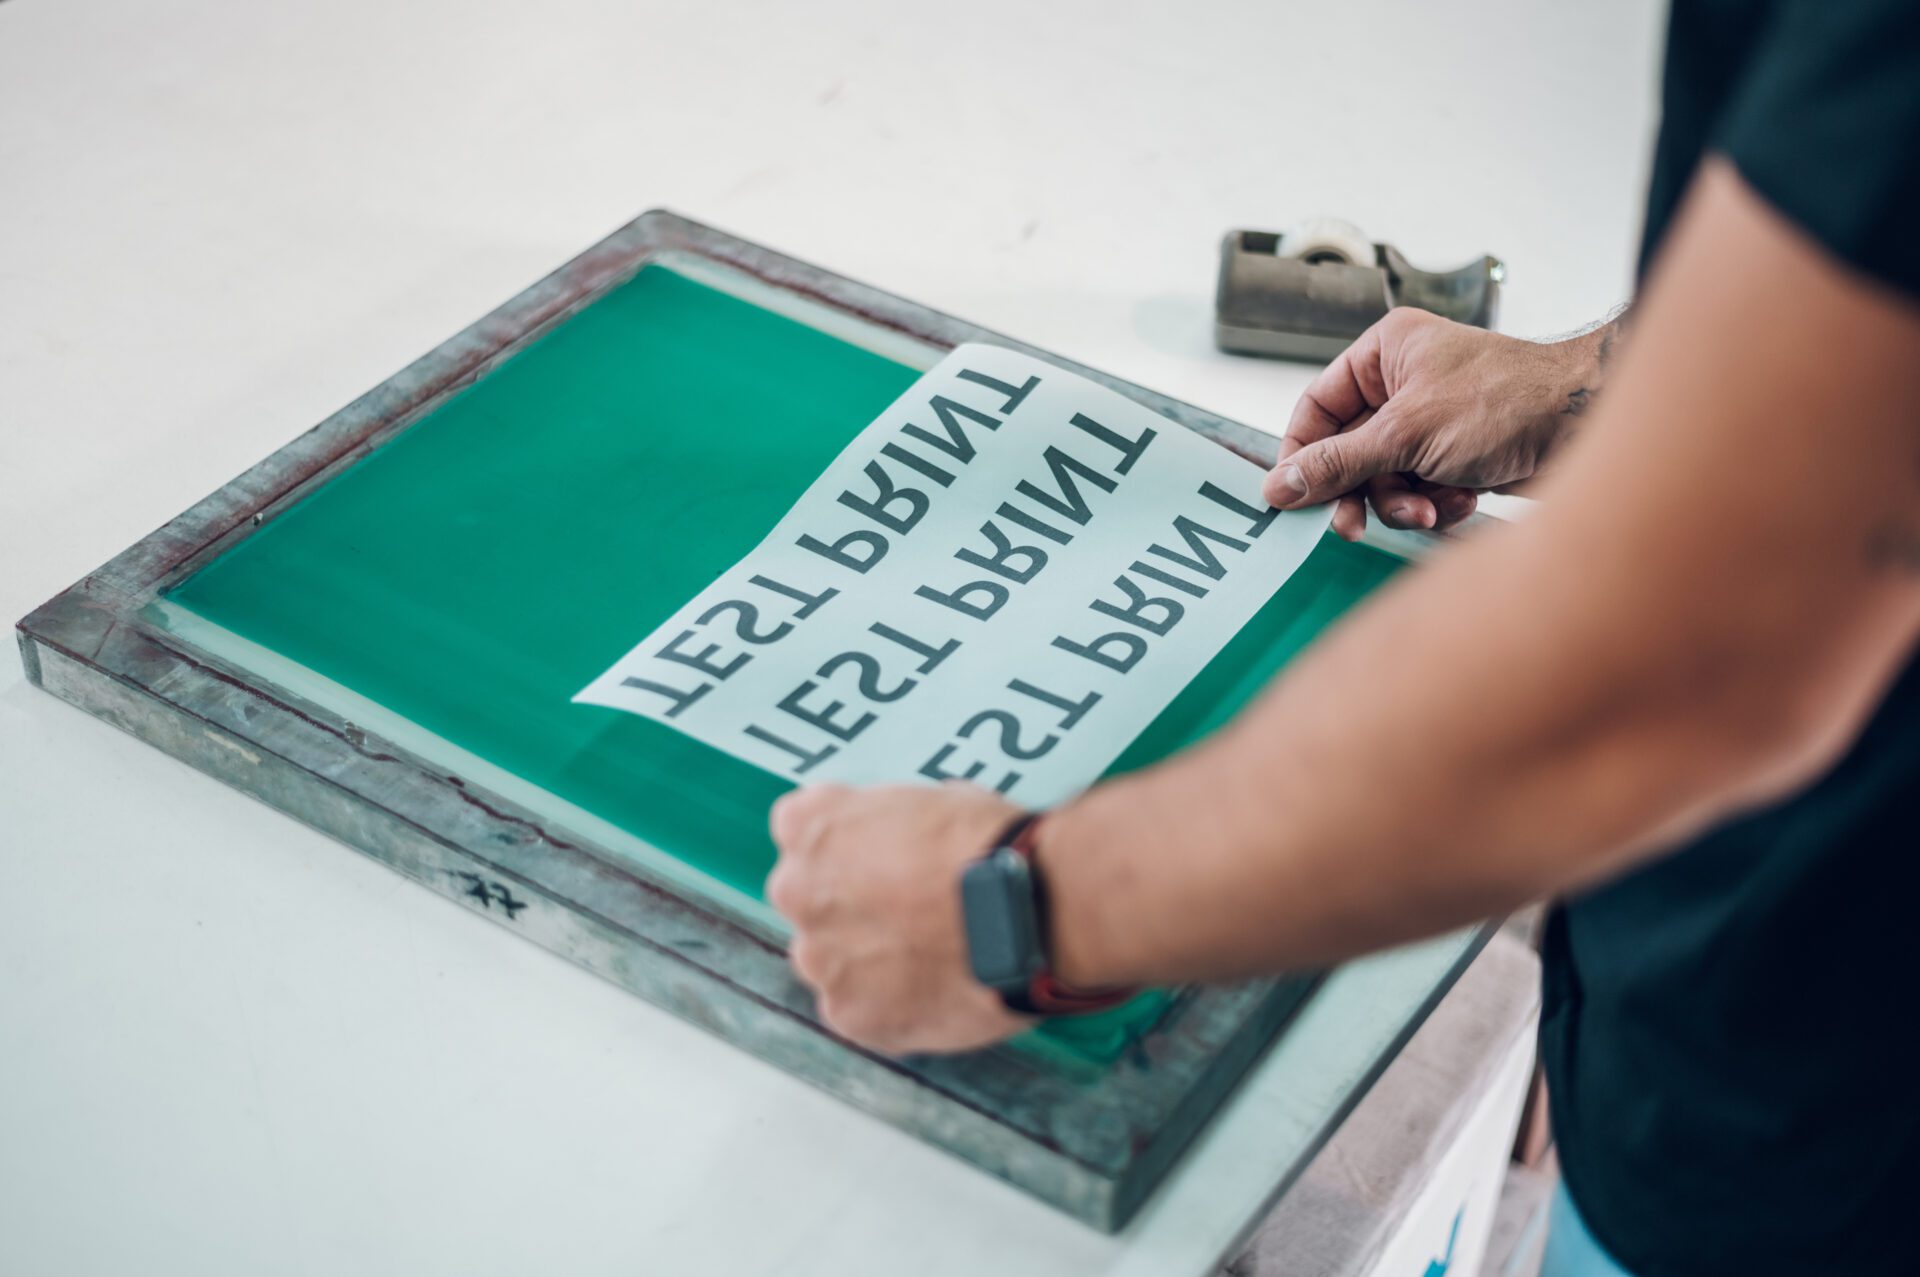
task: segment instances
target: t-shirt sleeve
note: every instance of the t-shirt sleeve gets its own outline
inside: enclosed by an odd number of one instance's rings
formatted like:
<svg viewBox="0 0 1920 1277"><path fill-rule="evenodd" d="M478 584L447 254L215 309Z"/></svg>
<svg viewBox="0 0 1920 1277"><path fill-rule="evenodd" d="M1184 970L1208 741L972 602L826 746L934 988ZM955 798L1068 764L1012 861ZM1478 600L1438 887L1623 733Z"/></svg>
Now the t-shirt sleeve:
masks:
<svg viewBox="0 0 1920 1277"><path fill-rule="evenodd" d="M1900 0L1785 0L1776 10L1714 133L1713 148L1727 154L1751 186L1829 251L1862 272L1920 299L1920 4Z"/></svg>

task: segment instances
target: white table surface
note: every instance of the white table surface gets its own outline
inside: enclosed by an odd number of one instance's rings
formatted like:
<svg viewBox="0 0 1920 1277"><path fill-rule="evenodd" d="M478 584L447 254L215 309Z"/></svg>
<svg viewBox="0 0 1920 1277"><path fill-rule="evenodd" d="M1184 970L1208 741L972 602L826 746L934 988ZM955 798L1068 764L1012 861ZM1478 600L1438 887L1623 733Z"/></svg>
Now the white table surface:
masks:
<svg viewBox="0 0 1920 1277"><path fill-rule="evenodd" d="M216 0L16 0L0 4L0 618L12 620L638 211L661 204L1259 426L1279 427L1308 370L1214 353L1208 325L1218 235L1333 212L1437 267L1492 250L1511 264L1502 328L1534 336L1575 327L1626 297L1652 111L1659 19L1652 5L1343 3L695 4L404 0L253 4ZM1344 969L1129 1232L1109 1239L767 1067L26 685L15 660L0 663L0 1273L313 1273L1121 1274L1198 1272L1274 1188L1272 1180L1457 951L1448 940Z"/></svg>

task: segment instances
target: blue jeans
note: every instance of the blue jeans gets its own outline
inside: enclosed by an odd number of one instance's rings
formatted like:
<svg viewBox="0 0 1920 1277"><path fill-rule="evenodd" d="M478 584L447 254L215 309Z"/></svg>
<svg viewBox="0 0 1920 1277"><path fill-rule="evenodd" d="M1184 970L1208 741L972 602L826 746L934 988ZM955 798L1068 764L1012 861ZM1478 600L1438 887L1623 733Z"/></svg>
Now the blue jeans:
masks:
<svg viewBox="0 0 1920 1277"><path fill-rule="evenodd" d="M1633 1277L1630 1273L1616 1262L1591 1235L1567 1191L1563 1181L1557 1188L1550 1208L1549 1230L1540 1277Z"/></svg>

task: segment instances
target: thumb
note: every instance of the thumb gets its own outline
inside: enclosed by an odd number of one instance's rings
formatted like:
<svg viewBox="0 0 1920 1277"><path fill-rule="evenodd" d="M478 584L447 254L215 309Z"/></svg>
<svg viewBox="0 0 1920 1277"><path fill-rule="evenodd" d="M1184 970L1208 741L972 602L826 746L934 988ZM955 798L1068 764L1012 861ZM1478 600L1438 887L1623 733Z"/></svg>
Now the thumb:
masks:
<svg viewBox="0 0 1920 1277"><path fill-rule="evenodd" d="M1271 506L1288 509L1320 504L1354 490L1370 478L1402 469L1381 413L1355 429L1307 444L1282 457L1264 481L1263 495Z"/></svg>

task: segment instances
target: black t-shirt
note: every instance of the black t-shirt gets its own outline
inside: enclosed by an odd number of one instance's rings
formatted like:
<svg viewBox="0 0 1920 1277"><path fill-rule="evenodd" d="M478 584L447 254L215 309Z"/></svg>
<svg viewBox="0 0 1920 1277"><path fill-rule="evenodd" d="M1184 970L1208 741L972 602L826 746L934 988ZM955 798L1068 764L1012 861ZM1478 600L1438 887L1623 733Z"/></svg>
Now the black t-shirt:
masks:
<svg viewBox="0 0 1920 1277"><path fill-rule="evenodd" d="M1542 1044L1562 1165L1572 1194L1597 1239L1637 1275L1920 1273L1920 1036L1911 1023L1920 1009L1920 658L1908 666L1857 743L1832 772L1790 800L1722 827L1681 851L1566 904L1548 922ZM1879 0L1678 0L1669 23L1662 124L1650 193L1644 266L1705 154L1727 155L1755 191L1847 269L1920 305L1920 6ZM1916 449L1920 449L1920 405L1913 405Z"/></svg>

